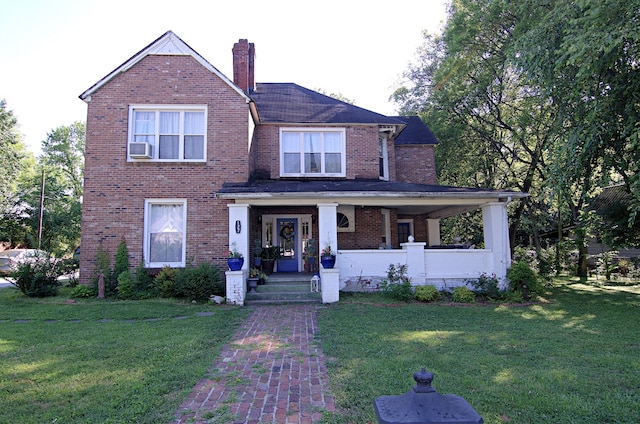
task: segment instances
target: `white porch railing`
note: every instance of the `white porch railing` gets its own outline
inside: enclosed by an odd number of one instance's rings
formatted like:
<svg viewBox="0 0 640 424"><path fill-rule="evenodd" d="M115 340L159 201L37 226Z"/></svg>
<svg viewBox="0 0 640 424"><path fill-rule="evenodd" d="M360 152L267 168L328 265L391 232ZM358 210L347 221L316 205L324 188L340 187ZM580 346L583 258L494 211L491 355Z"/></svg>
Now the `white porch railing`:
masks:
<svg viewBox="0 0 640 424"><path fill-rule="evenodd" d="M365 250L338 250L335 269L320 269L320 285L323 303L331 303L339 301L339 291L369 291L377 288L379 283L387 278L388 265L407 265L407 274L411 279L412 285L434 285L440 290L463 285L469 280L476 279L483 274L494 276L505 285L506 268L510 265L491 249L425 249L426 243L403 243L402 249L379 250L375 249ZM226 271L227 303L244 304L245 302L247 269L239 271Z"/></svg>
<svg viewBox="0 0 640 424"><path fill-rule="evenodd" d="M340 289L348 291L354 290L358 291L376 287L379 282L387 278L387 272L390 264L408 265L407 273L411 280L413 285L422 285L427 284L434 285L439 289L449 288L464 284L466 280L479 278L483 273L489 275L494 274L499 278L505 271L494 267L495 262L493 252L487 249L424 249L424 243L406 243L403 249L385 250L339 250L337 257L336 266L340 271Z"/></svg>

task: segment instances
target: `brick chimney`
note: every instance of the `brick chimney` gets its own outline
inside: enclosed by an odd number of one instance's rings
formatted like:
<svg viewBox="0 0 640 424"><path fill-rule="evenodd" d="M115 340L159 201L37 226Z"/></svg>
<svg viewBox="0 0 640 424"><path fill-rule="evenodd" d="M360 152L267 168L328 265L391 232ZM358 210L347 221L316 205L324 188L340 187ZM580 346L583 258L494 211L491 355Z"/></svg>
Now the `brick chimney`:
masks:
<svg viewBox="0 0 640 424"><path fill-rule="evenodd" d="M248 91L255 88L254 68L255 60L255 50L254 43L249 43L247 39L241 39L236 43L235 43L232 50L233 58L233 79L235 84L244 91Z"/></svg>

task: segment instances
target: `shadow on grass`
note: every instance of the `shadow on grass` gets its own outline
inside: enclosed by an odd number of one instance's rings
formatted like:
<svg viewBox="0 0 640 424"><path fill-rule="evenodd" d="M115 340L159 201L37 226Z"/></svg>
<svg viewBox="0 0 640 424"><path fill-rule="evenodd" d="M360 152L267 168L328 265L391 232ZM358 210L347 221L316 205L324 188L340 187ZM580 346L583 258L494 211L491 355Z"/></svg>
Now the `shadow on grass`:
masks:
<svg viewBox="0 0 640 424"><path fill-rule="evenodd" d="M334 305L319 314L320 335L324 352L329 359L328 370L340 413L327 418L326 422L345 423L376 422L372 402L378 396L406 393L414 384L412 374L423 366L435 374L433 385L441 393L454 393L464 397L483 417L486 423L521 422L640 422L640 412L631 406L640 403L640 334L637 323L640 296L624 293L585 289L577 283L560 283L548 294L547 301L524 306L456 306L437 304L395 304L391 308L375 299L369 305L362 300Z"/></svg>

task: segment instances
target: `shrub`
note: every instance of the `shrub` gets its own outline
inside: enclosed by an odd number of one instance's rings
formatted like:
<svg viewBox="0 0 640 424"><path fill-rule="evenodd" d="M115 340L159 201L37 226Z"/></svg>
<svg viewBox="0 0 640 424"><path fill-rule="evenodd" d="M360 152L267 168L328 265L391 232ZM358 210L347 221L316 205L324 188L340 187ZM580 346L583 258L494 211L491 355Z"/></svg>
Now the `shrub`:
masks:
<svg viewBox="0 0 640 424"><path fill-rule="evenodd" d="M414 297L409 277L407 275L407 265L396 265L390 264L387 273L387 280L380 283L380 287L384 293L395 299L407 302Z"/></svg>
<svg viewBox="0 0 640 424"><path fill-rule="evenodd" d="M128 270L122 272L117 278L117 286L118 298L123 299L129 300L138 298L136 287L132 273Z"/></svg>
<svg viewBox="0 0 640 424"><path fill-rule="evenodd" d="M93 288L87 285L77 285L70 291L70 297L75 299L95 297L97 294Z"/></svg>
<svg viewBox="0 0 640 424"><path fill-rule="evenodd" d="M65 273L65 268L62 263L47 256L31 256L17 264L16 269L11 275L15 280L13 284L25 295L29 297L45 297L57 295L58 289L61 285L57 278Z"/></svg>
<svg viewBox="0 0 640 424"><path fill-rule="evenodd" d="M154 280L154 284L155 288L161 297L169 298L174 297L180 297L181 291L176 281L179 271L178 269L165 266L160 271Z"/></svg>
<svg viewBox="0 0 640 424"><path fill-rule="evenodd" d="M474 293L469 289L465 286L458 286L453 289L452 298L453 302L460 303L474 303L476 299Z"/></svg>
<svg viewBox="0 0 640 424"><path fill-rule="evenodd" d="M440 299L440 294L436 287L431 285L426 285L424 286L419 286L415 288L415 298L420 301L429 302L436 301Z"/></svg>
<svg viewBox="0 0 640 424"><path fill-rule="evenodd" d="M157 296L158 294L153 278L145 267L144 261L141 261L135 271L135 277L134 282L135 288L138 293L139 298L148 298Z"/></svg>
<svg viewBox="0 0 640 424"><path fill-rule="evenodd" d="M98 292L98 283L100 275L104 275L106 296L116 295L116 284L111 279L111 269L110 258L107 252L103 248L101 242L97 248L95 264L93 274L90 281L96 293Z"/></svg>
<svg viewBox="0 0 640 424"><path fill-rule="evenodd" d="M526 300L530 297L534 297L543 293L544 287L540 279L534 270L524 261L520 261L507 270L507 277L509 281L509 291L522 293L524 299Z"/></svg>
<svg viewBox="0 0 640 424"><path fill-rule="evenodd" d="M611 281L612 274L616 271L617 267L614 258L618 255L618 251L610 251L595 255L594 255L596 263L596 271L599 275L604 273L606 281Z"/></svg>
<svg viewBox="0 0 640 424"><path fill-rule="evenodd" d="M477 295L483 296L490 299L499 299L503 296L499 288L499 282L495 275L488 276L487 274L483 273L478 279L472 280L468 280L467 283L471 284L474 288L473 292Z"/></svg>
<svg viewBox="0 0 640 424"><path fill-rule="evenodd" d="M225 296L225 288L219 267L206 263L201 263L199 266L186 268L178 274L177 281L178 286L182 295L190 300L194 300L200 302L207 302L211 295Z"/></svg>
<svg viewBox="0 0 640 424"><path fill-rule="evenodd" d="M123 237L117 247L114 266L113 273L116 279L125 271L127 271L130 269L128 248L127 249L126 241Z"/></svg>

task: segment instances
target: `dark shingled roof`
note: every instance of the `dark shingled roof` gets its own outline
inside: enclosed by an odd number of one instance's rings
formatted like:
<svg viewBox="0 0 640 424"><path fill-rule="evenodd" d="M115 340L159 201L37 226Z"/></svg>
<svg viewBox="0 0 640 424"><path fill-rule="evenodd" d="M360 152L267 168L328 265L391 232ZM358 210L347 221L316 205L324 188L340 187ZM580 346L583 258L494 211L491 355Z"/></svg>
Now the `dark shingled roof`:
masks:
<svg viewBox="0 0 640 424"><path fill-rule="evenodd" d="M380 114L343 102L333 98L305 88L293 83L258 83L255 90L250 90L249 95L255 103L261 123L289 123L312 124L366 124L389 125L405 125L402 120Z"/></svg>
<svg viewBox="0 0 640 424"><path fill-rule="evenodd" d="M339 180L284 180L259 180L243 183L224 183L217 194L224 195L242 194L303 193L351 192L386 193L410 193L459 195L477 195L481 193L494 196L505 196L513 193L514 197L522 197L522 193L475 188L471 188L435 185L429 185L371 179Z"/></svg>
<svg viewBox="0 0 640 424"><path fill-rule="evenodd" d="M395 145L408 145L437 144L438 141L426 124L417 116L399 116L395 119L399 119L407 123L406 127L397 137L395 141Z"/></svg>

